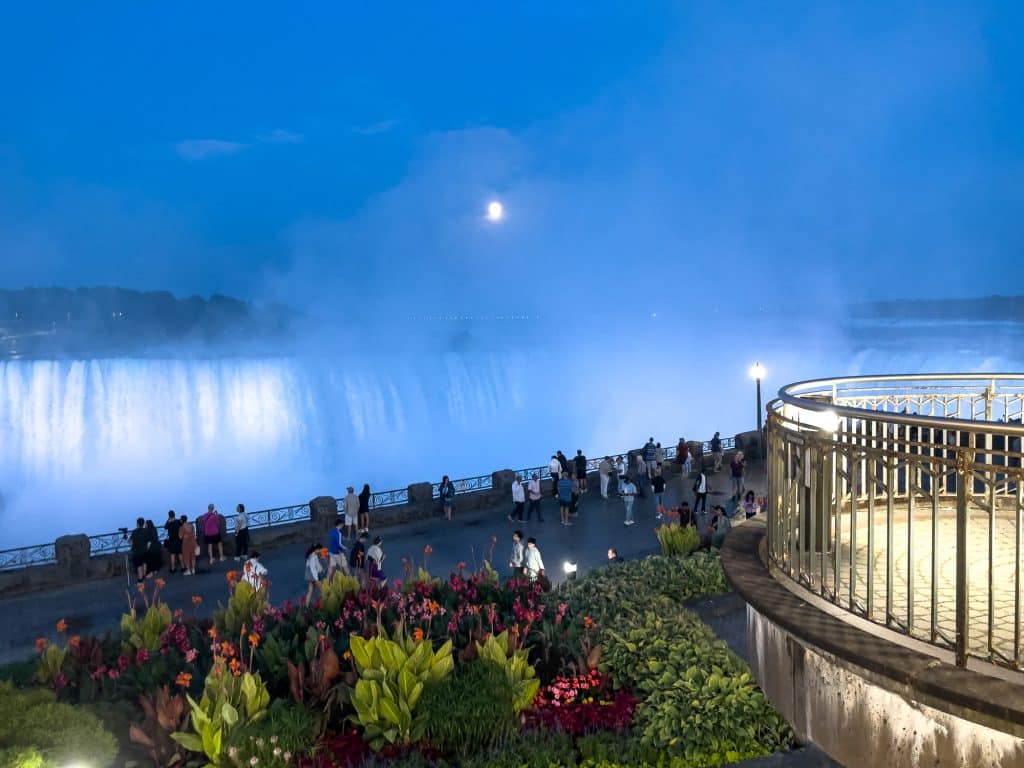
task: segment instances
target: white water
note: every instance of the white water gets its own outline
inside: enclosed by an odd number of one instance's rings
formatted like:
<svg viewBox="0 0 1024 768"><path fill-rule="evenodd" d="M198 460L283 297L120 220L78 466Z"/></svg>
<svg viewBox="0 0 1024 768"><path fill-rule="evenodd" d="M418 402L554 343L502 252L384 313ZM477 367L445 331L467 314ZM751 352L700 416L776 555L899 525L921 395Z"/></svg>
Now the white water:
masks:
<svg viewBox="0 0 1024 768"><path fill-rule="evenodd" d="M744 370L756 356L770 365L764 392L766 401L782 383L824 375L926 371L1012 370L1022 359L1018 334L993 341L973 332L928 331L926 335L888 330L854 345L842 338L786 340L745 335L734 345L703 346L703 342L653 334L641 344L596 342L585 348L552 349L541 343L501 346L501 351L410 355L412 361L320 358L42 361L0 361L0 548L50 541L67 532L109 532L141 515L161 521L169 508L195 516L211 501L226 511L242 500L251 510L300 503L320 494L342 495L347 484L383 490L447 474L458 477L544 464L556 448L593 455L638 446L649 434L670 445L683 433L690 439L706 439L718 428L725 436L754 426L753 388Z"/></svg>

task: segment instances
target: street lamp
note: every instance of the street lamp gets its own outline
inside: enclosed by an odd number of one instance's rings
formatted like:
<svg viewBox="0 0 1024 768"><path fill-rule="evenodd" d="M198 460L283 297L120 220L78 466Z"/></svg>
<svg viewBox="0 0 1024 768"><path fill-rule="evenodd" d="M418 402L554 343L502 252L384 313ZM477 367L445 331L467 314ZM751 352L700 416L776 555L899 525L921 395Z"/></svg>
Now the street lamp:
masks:
<svg viewBox="0 0 1024 768"><path fill-rule="evenodd" d="M762 457L764 455L763 446L763 432L761 386L761 381L764 377L766 372L764 367L758 362L751 366L749 372L750 376L755 380L756 384L757 422L757 426L759 453Z"/></svg>
<svg viewBox="0 0 1024 768"><path fill-rule="evenodd" d="M486 216L489 221L493 222L497 222L502 220L504 216L504 208L501 202L494 200L487 205L487 211Z"/></svg>

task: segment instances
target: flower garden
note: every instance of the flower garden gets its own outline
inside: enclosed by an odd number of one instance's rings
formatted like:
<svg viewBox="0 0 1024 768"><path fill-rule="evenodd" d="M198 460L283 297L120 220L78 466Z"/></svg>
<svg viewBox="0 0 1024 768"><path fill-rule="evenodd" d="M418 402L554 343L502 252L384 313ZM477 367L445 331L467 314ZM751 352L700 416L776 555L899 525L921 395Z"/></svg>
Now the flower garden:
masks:
<svg viewBox="0 0 1024 768"><path fill-rule="evenodd" d="M501 580L489 566L471 574L460 568L443 581L420 569L387 591L368 591L352 578L336 573L313 604L268 604L265 594L229 573L224 602L212 619L198 617L198 597L191 606L173 607L160 600L160 582L136 594L118 629L103 637L76 636L60 621L53 638L39 638L36 659L1 670L0 695L0 767L35 768L74 766L306 766L316 768L425 765L522 767L715 766L790 748L794 737L787 723L766 701L744 664L683 604L699 596L724 592L727 588L716 553L687 553L607 566L549 592L524 579Z"/></svg>

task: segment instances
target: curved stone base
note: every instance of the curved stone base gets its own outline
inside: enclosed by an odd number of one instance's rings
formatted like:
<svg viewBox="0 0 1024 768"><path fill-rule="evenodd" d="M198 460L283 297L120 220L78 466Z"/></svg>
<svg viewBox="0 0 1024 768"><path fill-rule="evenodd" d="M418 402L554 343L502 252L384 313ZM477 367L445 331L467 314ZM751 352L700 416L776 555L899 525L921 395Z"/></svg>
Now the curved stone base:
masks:
<svg viewBox="0 0 1024 768"><path fill-rule="evenodd" d="M768 698L792 724L799 738L813 743L848 768L860 766L907 766L991 768L1024 768L1024 686L951 665L838 619L786 588L770 575L758 553L765 529L762 521L750 521L731 532L721 553L726 576L747 603L747 638L749 663Z"/></svg>
<svg viewBox="0 0 1024 768"><path fill-rule="evenodd" d="M1024 740L908 698L875 681L873 674L800 640L747 605L747 624L749 656L756 677L769 699L790 722L801 740L812 742L847 768L858 766L968 766L972 768L1024 766Z"/></svg>

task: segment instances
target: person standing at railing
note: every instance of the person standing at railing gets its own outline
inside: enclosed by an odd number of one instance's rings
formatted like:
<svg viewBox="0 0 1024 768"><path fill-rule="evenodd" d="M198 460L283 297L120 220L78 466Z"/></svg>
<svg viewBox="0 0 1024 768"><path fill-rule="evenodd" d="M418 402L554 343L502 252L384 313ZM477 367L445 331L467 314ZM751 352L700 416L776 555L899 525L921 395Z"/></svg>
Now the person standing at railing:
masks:
<svg viewBox="0 0 1024 768"><path fill-rule="evenodd" d="M577 454L574 459L575 469L575 477L579 484L579 493L587 493L587 459L581 449L577 449Z"/></svg>
<svg viewBox="0 0 1024 768"><path fill-rule="evenodd" d="M168 551L170 564L170 573L176 573L176 567L181 559L182 549L182 545L180 535L180 530L182 523L177 519L174 510L168 511L168 518L164 526L166 534L166 546Z"/></svg>
<svg viewBox="0 0 1024 768"><path fill-rule="evenodd" d="M236 505L235 526L235 546L236 550L235 561L246 561L249 557L249 536L248 519L245 510L244 504L240 503Z"/></svg>
<svg viewBox="0 0 1024 768"><path fill-rule="evenodd" d="M536 471L532 476L528 487L529 505L526 518L528 523L535 511L539 522L544 522L543 518L541 514L541 506L542 494L540 476Z"/></svg>
<svg viewBox="0 0 1024 768"><path fill-rule="evenodd" d="M152 520L146 520L146 529L149 542L149 546L147 550L146 574L147 578L152 576L158 572L162 566L162 549L158 532Z"/></svg>
<svg viewBox="0 0 1024 768"><path fill-rule="evenodd" d="M649 482L653 478L656 466L657 447L652 436L648 441L644 446L642 450L642 457L645 465L644 469L646 473Z"/></svg>
<svg viewBox="0 0 1024 768"><path fill-rule="evenodd" d="M218 549L220 561L224 561L223 544L221 536L221 523L218 514L215 509L215 505L211 503L208 507L207 513L201 519L201 527L207 547L207 551L210 565L214 565L214 544Z"/></svg>
<svg viewBox="0 0 1024 768"><path fill-rule="evenodd" d="M557 499L558 495L557 485L561 475L562 470L562 466L558 459L557 453L552 456L548 466L549 473L550 473L552 492L553 497Z"/></svg>
<svg viewBox="0 0 1024 768"><path fill-rule="evenodd" d="M357 529L359 501L355 494L353 486L348 486L346 495L343 500L343 508L346 528L352 538L356 537Z"/></svg>
<svg viewBox="0 0 1024 768"><path fill-rule="evenodd" d="M665 455L665 451L660 442L655 443L655 458L656 472L661 473Z"/></svg>
<svg viewBox="0 0 1024 768"><path fill-rule="evenodd" d="M197 542L195 529L192 523L188 521L187 515L181 515L180 520L181 526L179 532L179 536L181 543L181 557L183 569L183 575L195 575L196 560L199 553L199 546Z"/></svg>
<svg viewBox="0 0 1024 768"><path fill-rule="evenodd" d="M621 494L622 479L626 474L626 467L624 459L622 455L618 455L615 460L615 472L614 477L616 482L616 486L615 490L616 494Z"/></svg>
<svg viewBox="0 0 1024 768"><path fill-rule="evenodd" d="M710 443L710 448L713 459L713 472L717 473L720 470L723 458L722 441L720 437L720 433L716 431Z"/></svg>
<svg viewBox="0 0 1024 768"><path fill-rule="evenodd" d="M371 494L370 486L364 483L364 487L358 497L359 502L358 513L358 527L360 531L369 532L369 518Z"/></svg>
<svg viewBox="0 0 1024 768"><path fill-rule="evenodd" d="M454 486L446 474L442 479L439 489L439 496L443 512L447 520L451 521L453 512L455 491Z"/></svg>
<svg viewBox="0 0 1024 768"><path fill-rule="evenodd" d="M133 567L136 571L137 583L144 582L146 575L147 555L149 547L149 537L145 527L145 519L140 516L137 520L137 526L129 536L130 543L131 561Z"/></svg>
<svg viewBox="0 0 1024 768"><path fill-rule="evenodd" d="M608 492L611 475L614 470L613 465L609 457L605 456L601 461L598 468L601 498L608 499Z"/></svg>
<svg viewBox="0 0 1024 768"><path fill-rule="evenodd" d="M509 521L515 521L522 522L524 519L525 493L523 486L517 474L513 479L512 486L513 513L508 516Z"/></svg>
<svg viewBox="0 0 1024 768"><path fill-rule="evenodd" d="M685 439L681 437L679 440L676 451L676 460L685 476L688 476L692 470L692 459L689 453L689 449Z"/></svg>

